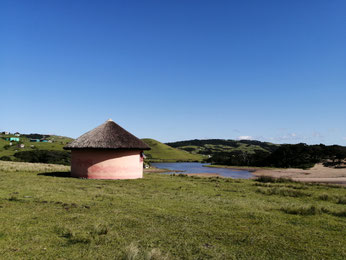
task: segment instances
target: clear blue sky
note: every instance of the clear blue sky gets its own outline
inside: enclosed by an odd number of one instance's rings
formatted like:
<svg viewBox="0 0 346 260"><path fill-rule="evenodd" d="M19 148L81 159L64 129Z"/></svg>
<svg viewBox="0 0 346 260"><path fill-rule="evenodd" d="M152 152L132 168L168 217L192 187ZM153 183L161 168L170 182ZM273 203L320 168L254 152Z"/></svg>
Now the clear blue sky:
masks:
<svg viewBox="0 0 346 260"><path fill-rule="evenodd" d="M200 138L223 138L227 139L250 138L281 143L293 143L302 142L346 145L346 0L248 1L191 1L187 0L157 1L62 1L18 1L6 0L0 2L0 72L1 104L0 130L47 133L76 137L111 118L138 137L150 137L164 142Z"/></svg>

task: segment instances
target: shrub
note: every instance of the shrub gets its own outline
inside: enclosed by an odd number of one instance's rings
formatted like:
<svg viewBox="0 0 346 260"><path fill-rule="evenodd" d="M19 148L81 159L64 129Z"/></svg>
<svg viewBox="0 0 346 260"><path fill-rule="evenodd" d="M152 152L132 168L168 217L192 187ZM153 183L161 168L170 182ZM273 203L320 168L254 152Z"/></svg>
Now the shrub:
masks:
<svg viewBox="0 0 346 260"><path fill-rule="evenodd" d="M7 156L2 156L1 158L0 156L0 160L5 161L12 161L11 157Z"/></svg>
<svg viewBox="0 0 346 260"><path fill-rule="evenodd" d="M70 153L66 151L41 150L34 150L32 151L25 151L14 153L16 154L13 155L21 161L25 162L42 163L47 163L58 164L69 165L70 163Z"/></svg>
<svg viewBox="0 0 346 260"><path fill-rule="evenodd" d="M293 197L297 197L310 196L310 194L297 190L287 188L283 188L273 187L275 188L262 189L258 189L255 191L266 195L276 195Z"/></svg>

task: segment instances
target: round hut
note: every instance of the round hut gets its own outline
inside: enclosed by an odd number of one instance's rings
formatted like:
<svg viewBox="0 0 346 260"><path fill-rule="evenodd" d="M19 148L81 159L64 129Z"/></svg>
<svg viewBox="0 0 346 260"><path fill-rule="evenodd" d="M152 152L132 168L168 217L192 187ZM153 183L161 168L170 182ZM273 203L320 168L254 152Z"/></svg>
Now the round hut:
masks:
<svg viewBox="0 0 346 260"><path fill-rule="evenodd" d="M90 131L84 134L63 148L67 150L71 150L71 176L76 177L95 179L135 179L143 177L143 150L148 150L151 148L142 141L109 119L105 123Z"/></svg>

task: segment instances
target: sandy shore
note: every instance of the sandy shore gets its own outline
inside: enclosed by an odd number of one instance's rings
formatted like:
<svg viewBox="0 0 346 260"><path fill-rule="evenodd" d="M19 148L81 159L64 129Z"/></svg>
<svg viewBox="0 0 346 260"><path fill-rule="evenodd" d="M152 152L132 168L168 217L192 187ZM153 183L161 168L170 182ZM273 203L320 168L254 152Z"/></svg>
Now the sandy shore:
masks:
<svg viewBox="0 0 346 260"><path fill-rule="evenodd" d="M339 184L346 185L346 168L340 168L340 169L325 167L321 164L316 164L313 168L306 170L292 168L286 169L256 169L252 172L254 176L268 176L278 178L288 178L296 181L309 182L324 183Z"/></svg>
<svg viewBox="0 0 346 260"><path fill-rule="evenodd" d="M152 167L150 168L144 169L144 173L159 173L170 172L174 172L178 174L180 173L185 174L191 176L208 177L223 177L216 173L183 173L182 171L178 171L166 169L162 169L154 167Z"/></svg>

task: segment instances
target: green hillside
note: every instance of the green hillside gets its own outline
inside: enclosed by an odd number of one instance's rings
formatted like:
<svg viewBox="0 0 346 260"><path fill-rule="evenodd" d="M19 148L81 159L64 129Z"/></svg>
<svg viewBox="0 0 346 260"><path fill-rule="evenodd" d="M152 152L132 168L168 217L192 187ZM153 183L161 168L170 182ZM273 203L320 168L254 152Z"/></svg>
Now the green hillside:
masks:
<svg viewBox="0 0 346 260"><path fill-rule="evenodd" d="M19 136L19 142L13 141L11 146L9 141L4 140L4 138L9 137L14 137L14 135L1 135L0 140L0 158L4 156L14 159L13 155L17 152L28 151L41 150L45 150L62 151L64 146L69 142L70 142L74 139L62 136L50 135L44 139L52 142L30 142L30 135L23 135ZM20 144L24 144L24 148L20 148ZM39 134L34 134L37 135Z"/></svg>
<svg viewBox="0 0 346 260"><path fill-rule="evenodd" d="M145 138L147 139L141 139L152 148L148 151L145 151L145 155L146 155L148 160L153 162L166 161L164 162L185 161L202 161L205 157L205 156L198 154L193 154L186 151L174 148L153 139Z"/></svg>
<svg viewBox="0 0 346 260"><path fill-rule="evenodd" d="M63 148L67 143L72 141L74 139L71 138L59 136L54 135L46 136L45 140L52 142L30 142L31 138L39 138L45 135L37 134L32 134L28 135L23 135L19 136L20 140L19 142L12 141L10 146L10 142L3 139L9 137L16 137L13 135L1 135L0 140L0 160L13 160L15 161L19 159L14 157L14 154L18 152L29 151L39 151L43 150L48 151L63 151ZM202 155L192 154L186 151L174 148L153 139L143 139L143 141L149 145L153 149L145 152L146 155L149 161L154 162L165 161L163 162L186 161L201 161L206 157ZM24 149L19 146L22 144L24 144ZM40 160L34 162L41 162Z"/></svg>
<svg viewBox="0 0 346 260"><path fill-rule="evenodd" d="M201 140L195 139L197 140L192 140L182 141L167 143L169 146L190 152L194 154L211 155L222 152L222 153L226 152L230 152L237 151L246 152L251 154L257 151L272 152L277 149L279 145L271 143L252 140L235 140L215 139L211 139Z"/></svg>

